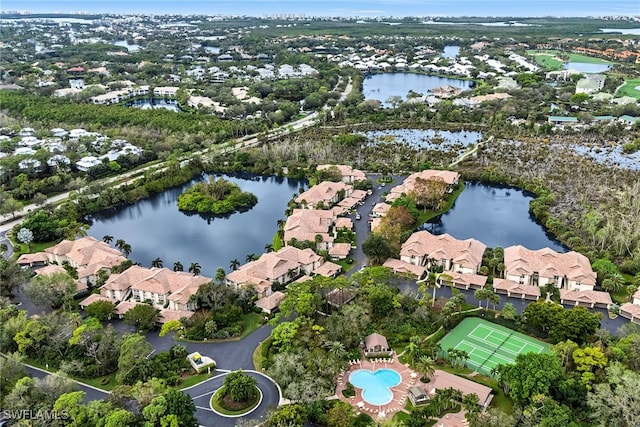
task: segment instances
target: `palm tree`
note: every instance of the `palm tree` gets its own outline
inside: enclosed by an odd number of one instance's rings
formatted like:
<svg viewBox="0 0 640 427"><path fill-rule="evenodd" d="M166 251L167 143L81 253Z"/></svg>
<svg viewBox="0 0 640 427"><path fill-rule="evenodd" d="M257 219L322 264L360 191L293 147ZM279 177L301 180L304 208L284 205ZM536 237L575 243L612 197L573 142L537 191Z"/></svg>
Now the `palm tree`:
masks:
<svg viewBox="0 0 640 427"><path fill-rule="evenodd" d="M331 341L324 344L328 348L328 352L339 358L340 358L344 357L347 353L345 347L343 343L339 341Z"/></svg>
<svg viewBox="0 0 640 427"><path fill-rule="evenodd" d="M191 273L195 276L199 275L201 270L201 266L196 262L192 262L188 270Z"/></svg>
<svg viewBox="0 0 640 427"><path fill-rule="evenodd" d="M238 270L236 269L240 266L240 262L236 259L234 259L230 261L230 267L233 271Z"/></svg>
<svg viewBox="0 0 640 427"><path fill-rule="evenodd" d="M419 344L416 340L412 339L409 343L404 349L403 353L405 354L409 361L411 365L415 365L414 364L416 360L420 355L421 350L418 344Z"/></svg>
<svg viewBox="0 0 640 427"><path fill-rule="evenodd" d="M125 242L120 249L126 258L127 257L130 255L131 251L132 250L131 245Z"/></svg>
<svg viewBox="0 0 640 427"><path fill-rule="evenodd" d="M110 235L104 235L103 238L103 242L110 244L113 240L114 237Z"/></svg>
<svg viewBox="0 0 640 427"><path fill-rule="evenodd" d="M273 244L269 243L267 244L265 244L264 248L266 252L272 252L274 248L273 249Z"/></svg>
<svg viewBox="0 0 640 427"><path fill-rule="evenodd" d="M424 355L419 358L417 363L415 367L416 371L420 373L422 379L429 378L432 376L435 371L435 360L428 356Z"/></svg>
<svg viewBox="0 0 640 427"><path fill-rule="evenodd" d="M151 267L154 268L162 268L163 266L163 261L158 257L151 262Z"/></svg>
<svg viewBox="0 0 640 427"><path fill-rule="evenodd" d="M423 300L428 288L433 288L432 306L436 305L435 304L436 293L436 289L440 287L438 281L438 277L437 273L433 272L429 272L426 278L417 282L419 285L419 291L423 293Z"/></svg>
<svg viewBox="0 0 640 427"><path fill-rule="evenodd" d="M252 253L248 254L247 254L245 258L245 261L248 263L257 259L259 257L256 254Z"/></svg>
<svg viewBox="0 0 640 427"><path fill-rule="evenodd" d="M125 240L121 239L117 239L114 246L118 249L121 250L122 250L123 244L124 246L126 244Z"/></svg>
<svg viewBox="0 0 640 427"><path fill-rule="evenodd" d="M173 271L180 271L180 272L184 271L184 270L183 266L181 262L177 261L178 262L175 262L173 267Z"/></svg>
<svg viewBox="0 0 640 427"><path fill-rule="evenodd" d="M616 272L611 274L607 278L603 280L602 285L603 289L604 289L608 292L616 293L622 289L625 283L624 277L619 273Z"/></svg>

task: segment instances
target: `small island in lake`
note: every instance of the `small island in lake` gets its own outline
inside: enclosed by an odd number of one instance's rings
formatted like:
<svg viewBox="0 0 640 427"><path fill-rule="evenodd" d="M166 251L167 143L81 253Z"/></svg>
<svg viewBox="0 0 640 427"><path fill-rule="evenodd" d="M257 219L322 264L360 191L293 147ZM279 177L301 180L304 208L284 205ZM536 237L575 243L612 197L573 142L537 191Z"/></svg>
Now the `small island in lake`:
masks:
<svg viewBox="0 0 640 427"><path fill-rule="evenodd" d="M258 202L257 198L254 194L247 192L243 192L238 185L221 178L216 181L215 177L211 177L208 182L200 182L189 188L177 197L179 210L187 212L196 212L202 214L222 215L234 212L240 210L247 210L254 206Z"/></svg>

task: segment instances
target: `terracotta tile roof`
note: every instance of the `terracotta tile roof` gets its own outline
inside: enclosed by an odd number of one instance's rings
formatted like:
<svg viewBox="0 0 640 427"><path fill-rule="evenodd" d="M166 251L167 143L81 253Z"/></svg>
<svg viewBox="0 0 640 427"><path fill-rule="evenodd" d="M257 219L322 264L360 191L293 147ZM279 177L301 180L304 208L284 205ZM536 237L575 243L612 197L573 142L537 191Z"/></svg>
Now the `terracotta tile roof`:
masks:
<svg viewBox="0 0 640 427"><path fill-rule="evenodd" d="M269 296L260 299L255 302L255 305L264 310L269 312L277 308L285 297L284 293L280 291L277 291Z"/></svg>
<svg viewBox="0 0 640 427"><path fill-rule="evenodd" d="M467 273L461 273L453 271L445 271L442 273L451 277L454 283L465 285L474 285L478 287L484 288L489 277L483 275Z"/></svg>
<svg viewBox="0 0 640 427"><path fill-rule="evenodd" d="M349 243L334 243L332 247L330 248L328 252L330 256L335 257L340 257L344 258L348 256L348 255L351 250L351 244Z"/></svg>
<svg viewBox="0 0 640 427"><path fill-rule="evenodd" d="M638 288L638 289L632 296L633 299L640 299L640 288Z"/></svg>
<svg viewBox="0 0 640 427"><path fill-rule="evenodd" d="M396 186L392 188L386 198L389 201L396 201L403 193L408 194L414 190L416 183L418 179L425 180L431 180L435 179L444 181L447 185L453 185L457 184L460 176L459 173L451 171L435 170L427 170L415 173L408 176L401 185Z"/></svg>
<svg viewBox="0 0 640 427"><path fill-rule="evenodd" d="M377 203L373 208L372 213L382 216L386 215L391 207L391 205L386 203Z"/></svg>
<svg viewBox="0 0 640 427"><path fill-rule="evenodd" d="M78 268L78 276L81 278L97 274L98 271L105 268L109 269L126 261L126 258L117 250L91 236L71 241L65 240L50 248L45 249L45 253L49 256L50 261L56 257L60 257L68 259L70 263Z"/></svg>
<svg viewBox="0 0 640 427"><path fill-rule="evenodd" d="M171 320L179 320L183 317L188 319L192 317L195 313L191 311L177 310L161 309L157 321L158 323L163 324Z"/></svg>
<svg viewBox="0 0 640 427"><path fill-rule="evenodd" d="M563 303L570 302L576 302L590 304L600 304L611 305L613 302L609 293L605 292L597 291L580 291L574 290L560 289L560 298Z"/></svg>
<svg viewBox="0 0 640 427"><path fill-rule="evenodd" d="M128 311L137 305L142 304L142 303L131 301L121 301L115 308L114 313L119 316L123 315Z"/></svg>
<svg viewBox="0 0 640 427"><path fill-rule="evenodd" d="M340 265L330 262L326 262L314 270L313 273L319 275L326 277L332 277L338 274L343 269Z"/></svg>
<svg viewBox="0 0 640 427"><path fill-rule="evenodd" d="M458 240L447 234L437 235L433 235L427 231L420 231L412 234L409 238L402 246L400 255L410 257L412 256L433 258L438 261L441 259L453 260L453 262L459 264L461 267L475 269L481 264L483 254L487 246L475 239Z"/></svg>
<svg viewBox="0 0 640 427"><path fill-rule="evenodd" d="M354 181L359 181L366 180L366 175L361 170L354 169L350 166L346 165L337 165L326 164L322 165L318 165L316 170L321 170L328 169L334 167L338 170L343 178L348 178Z"/></svg>
<svg viewBox="0 0 640 427"><path fill-rule="evenodd" d="M413 274L420 279L424 274L426 270L425 267L423 267L408 263L401 260L392 258L388 258L383 265L383 266L391 269L394 273L408 273Z"/></svg>
<svg viewBox="0 0 640 427"><path fill-rule="evenodd" d="M17 261L18 264L23 265L31 264L36 263L43 263L48 261L48 258L45 252L39 252L38 253L24 254L19 257Z"/></svg>
<svg viewBox="0 0 640 427"><path fill-rule="evenodd" d="M447 372L439 370L435 370L428 384L423 385L426 391L431 397L435 394L435 390L442 390L450 387L460 391L465 395L472 394L476 394L478 397L478 401L482 407L485 405L487 401L491 397L492 389L488 387Z"/></svg>
<svg viewBox="0 0 640 427"><path fill-rule="evenodd" d="M288 273L289 270L296 270L304 265L309 265L318 262L322 259L310 249L306 249L302 250L291 246L287 246L276 252L264 253L258 260L252 261L242 266L237 270L230 273L226 276L228 281L238 284L251 283L249 284L264 286L270 286L272 281Z"/></svg>
<svg viewBox="0 0 640 427"><path fill-rule="evenodd" d="M353 222L350 218L344 217L339 217L341 218L336 218L335 223L334 225L336 229L346 228L349 229L353 229Z"/></svg>
<svg viewBox="0 0 640 427"><path fill-rule="evenodd" d="M583 284L595 286L596 281L596 274L592 269L589 261L587 257L574 251L568 252L563 254L556 252L549 248L545 248L537 250L530 250L520 245L505 248L504 252L505 270L509 275L531 275L537 271L540 277L551 278L558 276L566 276L569 280L578 281Z"/></svg>
<svg viewBox="0 0 640 427"><path fill-rule="evenodd" d="M368 349L374 348L376 346L380 346L383 348L389 348L388 343L386 337L380 334L376 333L372 333L364 338L365 347Z"/></svg>
<svg viewBox="0 0 640 427"><path fill-rule="evenodd" d="M334 199L340 190L345 190L345 196L348 194L352 187L342 182L337 182L323 181L298 196L295 200L298 203L306 202L307 205L314 206L319 202L322 202L326 205L330 204L332 199Z"/></svg>
<svg viewBox="0 0 640 427"><path fill-rule="evenodd" d="M79 306L83 309L94 302L101 301L106 301L111 302L115 302L109 298L99 294L91 294L86 298L79 303Z"/></svg>
<svg viewBox="0 0 640 427"><path fill-rule="evenodd" d="M295 239L299 241L306 241L304 240L314 241L316 235L322 235L324 243L333 241L333 237L328 234L329 229L335 220L335 216L331 210L295 209L292 214L288 217L284 227L284 238L285 242Z"/></svg>
<svg viewBox="0 0 640 427"><path fill-rule="evenodd" d="M68 272L61 266L56 264L52 264L36 269L34 274L39 275L50 275L56 273L63 273L68 274Z"/></svg>
<svg viewBox="0 0 640 427"><path fill-rule="evenodd" d="M506 292L514 293L532 296L539 297L541 295L539 287L530 285L520 284L510 280L498 278L494 278L493 283L493 289L497 291L499 290L503 290Z"/></svg>
<svg viewBox="0 0 640 427"><path fill-rule="evenodd" d="M626 314L630 317L632 316L636 318L640 318L640 306L630 303L624 303L620 308L620 313L624 315L625 314Z"/></svg>

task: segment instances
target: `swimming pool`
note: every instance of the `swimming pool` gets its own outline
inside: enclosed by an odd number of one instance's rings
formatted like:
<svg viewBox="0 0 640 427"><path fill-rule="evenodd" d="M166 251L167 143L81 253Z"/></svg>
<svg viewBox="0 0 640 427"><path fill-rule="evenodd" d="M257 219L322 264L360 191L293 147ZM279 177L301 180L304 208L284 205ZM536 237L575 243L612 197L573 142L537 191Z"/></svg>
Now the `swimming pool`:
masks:
<svg viewBox="0 0 640 427"><path fill-rule="evenodd" d="M363 390L362 394L363 400L372 405L383 405L388 403L393 399L393 394L390 388L398 385L401 381L401 377L399 373L392 369L381 369L374 372L364 369L359 369L349 374L349 382L354 386Z"/></svg>

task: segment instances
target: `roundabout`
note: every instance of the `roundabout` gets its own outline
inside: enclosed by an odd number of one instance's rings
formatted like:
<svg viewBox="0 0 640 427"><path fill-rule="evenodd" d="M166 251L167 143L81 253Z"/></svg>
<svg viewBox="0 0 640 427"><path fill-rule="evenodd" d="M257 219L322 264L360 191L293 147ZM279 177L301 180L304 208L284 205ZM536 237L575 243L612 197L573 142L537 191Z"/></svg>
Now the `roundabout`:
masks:
<svg viewBox="0 0 640 427"><path fill-rule="evenodd" d="M222 387L214 392L210 400L210 407L213 412L222 417L237 418L248 415L261 405L263 394L259 387L254 387L256 392L256 396L244 405L247 406L237 409L226 408L221 400L225 397L221 396L226 388Z"/></svg>
<svg viewBox="0 0 640 427"><path fill-rule="evenodd" d="M259 392L258 401L251 408L246 408L244 413L236 414L225 414L218 408L214 408L212 401L214 395L222 389L224 385L225 376L232 371L227 370L218 370L218 374L207 380L182 391L192 397L196 407L195 414L200 425L230 427L235 426L239 418L250 420L263 421L267 410L277 408L282 398L280 387L269 377L262 373L251 370L244 370L244 372L256 380L256 387Z"/></svg>

